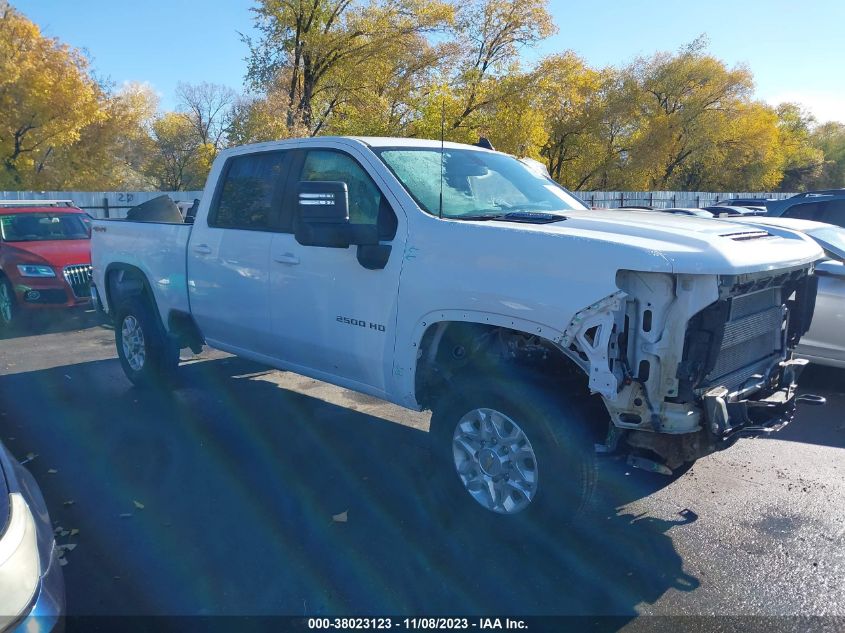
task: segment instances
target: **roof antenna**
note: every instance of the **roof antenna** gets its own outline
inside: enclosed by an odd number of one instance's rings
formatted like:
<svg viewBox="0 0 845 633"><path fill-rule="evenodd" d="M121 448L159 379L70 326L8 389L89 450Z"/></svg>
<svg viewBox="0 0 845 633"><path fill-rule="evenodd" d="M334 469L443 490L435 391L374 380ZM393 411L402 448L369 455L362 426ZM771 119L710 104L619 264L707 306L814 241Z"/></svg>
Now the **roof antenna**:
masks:
<svg viewBox="0 0 845 633"><path fill-rule="evenodd" d="M440 181L439 204L439 219L442 219L443 205L443 188L444 166L444 147L445 125L445 94L441 94L441 115L440 138L441 143L440 154Z"/></svg>

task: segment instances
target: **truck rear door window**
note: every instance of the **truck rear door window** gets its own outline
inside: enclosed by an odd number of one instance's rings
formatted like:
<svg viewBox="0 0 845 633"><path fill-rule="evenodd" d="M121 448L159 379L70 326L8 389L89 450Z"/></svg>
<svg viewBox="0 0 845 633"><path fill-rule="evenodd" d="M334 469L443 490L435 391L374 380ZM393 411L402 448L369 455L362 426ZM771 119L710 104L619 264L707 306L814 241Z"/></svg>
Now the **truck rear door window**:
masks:
<svg viewBox="0 0 845 633"><path fill-rule="evenodd" d="M253 230L269 230L273 225L280 204L281 194L284 183L286 152L266 152L232 157L227 162L216 202L209 218L209 225L213 227Z"/></svg>

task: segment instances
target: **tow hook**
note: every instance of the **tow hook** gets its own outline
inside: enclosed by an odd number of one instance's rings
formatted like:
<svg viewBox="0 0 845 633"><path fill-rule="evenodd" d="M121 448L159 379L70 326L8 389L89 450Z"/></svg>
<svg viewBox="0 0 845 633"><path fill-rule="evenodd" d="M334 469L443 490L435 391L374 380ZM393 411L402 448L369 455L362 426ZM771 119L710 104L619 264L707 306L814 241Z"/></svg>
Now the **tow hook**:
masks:
<svg viewBox="0 0 845 633"><path fill-rule="evenodd" d="M822 406L826 404L826 397L814 394L804 394L796 397L795 402L797 404L805 404L815 406Z"/></svg>

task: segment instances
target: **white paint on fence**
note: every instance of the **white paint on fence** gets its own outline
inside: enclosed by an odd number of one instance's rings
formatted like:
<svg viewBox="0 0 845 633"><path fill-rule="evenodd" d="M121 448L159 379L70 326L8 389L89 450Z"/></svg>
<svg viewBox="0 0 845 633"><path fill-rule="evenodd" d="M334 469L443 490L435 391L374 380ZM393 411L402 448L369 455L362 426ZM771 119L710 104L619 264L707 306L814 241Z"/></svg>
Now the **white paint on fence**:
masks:
<svg viewBox="0 0 845 633"><path fill-rule="evenodd" d="M781 199L796 195L792 193L770 192L692 192L670 191L635 192L605 191L577 191L576 194L590 206L616 208L627 206L652 206L656 208L681 207L702 207L712 205L720 201L732 198L756 198ZM125 217L127 210L133 206L164 194L168 195L175 201L191 201L202 196L203 191L161 191L91 192L55 191L43 192L21 191L0 192L0 200L24 200L69 199L77 206L98 217L108 216L114 218Z"/></svg>
<svg viewBox="0 0 845 633"><path fill-rule="evenodd" d="M737 198L782 199L795 195L794 193L774 192L693 192L671 191L634 192L608 191L577 191L576 194L589 205L594 207L615 208L626 206L651 206L655 208L689 207L698 208L713 205L720 201Z"/></svg>
<svg viewBox="0 0 845 633"><path fill-rule="evenodd" d="M104 217L119 218L125 217L127 210L131 207L161 195L168 195L175 201L191 201L202 196L203 191L168 191L84 192L62 191L8 191L0 193L0 200L71 200L73 204L87 211L97 217Z"/></svg>

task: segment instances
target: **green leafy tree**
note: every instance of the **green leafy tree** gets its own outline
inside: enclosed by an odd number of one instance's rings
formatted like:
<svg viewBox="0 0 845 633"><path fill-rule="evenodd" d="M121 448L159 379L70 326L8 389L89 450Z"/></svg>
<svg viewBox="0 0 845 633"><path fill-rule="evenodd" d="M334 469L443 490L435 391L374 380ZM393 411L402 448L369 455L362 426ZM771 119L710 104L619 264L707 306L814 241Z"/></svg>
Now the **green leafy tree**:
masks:
<svg viewBox="0 0 845 633"><path fill-rule="evenodd" d="M810 138L812 145L824 154L824 163L819 173L807 183L808 189L824 189L845 187L845 124L838 122L828 122L815 128L812 132Z"/></svg>
<svg viewBox="0 0 845 633"><path fill-rule="evenodd" d="M780 189L786 191L803 191L822 174L825 161L825 152L812 144L812 131L816 122L813 116L796 104L792 103L782 103L777 108L779 139L779 148L782 155L782 165L783 177L779 185Z"/></svg>

